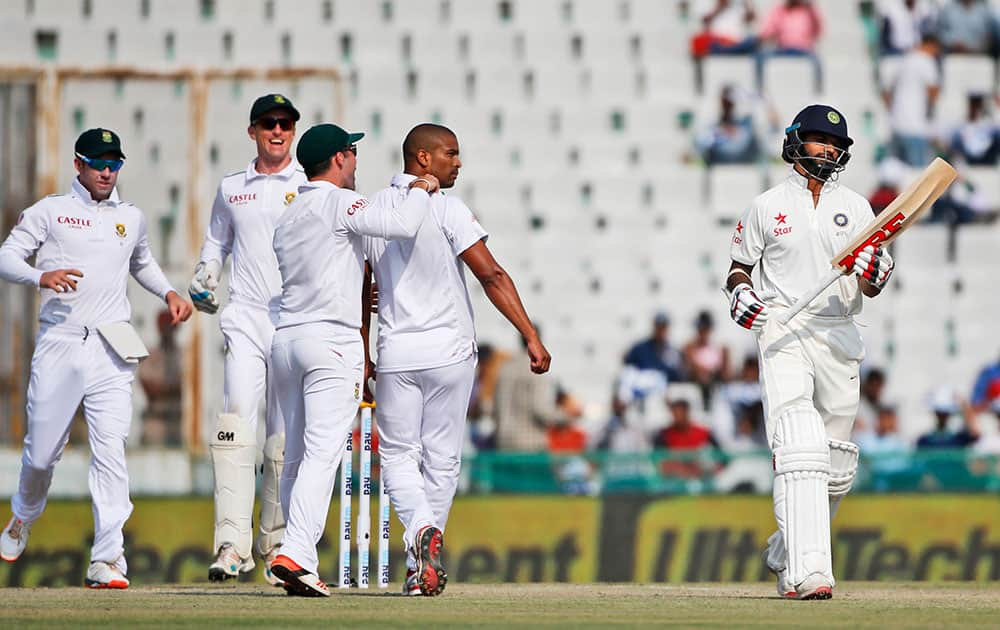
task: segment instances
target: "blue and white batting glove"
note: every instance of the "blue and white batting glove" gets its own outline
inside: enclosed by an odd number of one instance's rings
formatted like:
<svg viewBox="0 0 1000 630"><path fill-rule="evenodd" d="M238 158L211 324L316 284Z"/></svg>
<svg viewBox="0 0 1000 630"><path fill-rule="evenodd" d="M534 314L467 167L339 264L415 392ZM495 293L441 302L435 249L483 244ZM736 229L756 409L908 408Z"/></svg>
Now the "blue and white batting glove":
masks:
<svg viewBox="0 0 1000 630"><path fill-rule="evenodd" d="M730 294L730 314L732 319L742 327L757 333L762 330L768 319L769 311L765 303L758 295L750 284L743 283L736 286Z"/></svg>
<svg viewBox="0 0 1000 630"><path fill-rule="evenodd" d="M219 305L215 295L215 290L218 286L221 265L215 260L206 262L201 262L196 266L195 273L188 290L191 299L195 308L207 314L213 314L217 312Z"/></svg>
<svg viewBox="0 0 1000 630"><path fill-rule="evenodd" d="M854 267L854 272L866 280L874 287L880 291L884 288L894 268L894 262L887 250L870 245L862 249L855 258Z"/></svg>

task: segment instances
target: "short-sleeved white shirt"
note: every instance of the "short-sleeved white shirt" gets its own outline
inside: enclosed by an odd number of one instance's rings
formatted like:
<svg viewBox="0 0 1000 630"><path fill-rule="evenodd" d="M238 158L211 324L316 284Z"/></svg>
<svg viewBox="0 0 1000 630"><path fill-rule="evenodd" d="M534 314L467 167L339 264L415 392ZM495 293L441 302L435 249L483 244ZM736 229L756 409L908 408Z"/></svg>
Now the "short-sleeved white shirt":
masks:
<svg viewBox="0 0 1000 630"><path fill-rule="evenodd" d="M788 306L811 289L831 268L831 259L871 223L874 216L871 206L863 196L836 182L826 184L822 190L818 205L814 207L811 193L807 187L808 179L793 170L785 180L755 198L736 226L731 241L731 259L747 265L757 265L760 273L760 293L775 293L774 304ZM854 274L839 279L806 307L805 313L825 317L849 317L860 312L863 299Z"/></svg>
<svg viewBox="0 0 1000 630"><path fill-rule="evenodd" d="M431 211L414 239L389 241L379 238L365 238L365 253L374 271L379 293L378 371L393 372L429 369L454 364L467 358L476 348L473 310L466 283L464 263L458 258L466 249L489 236L469 209L457 196L438 193L431 196ZM405 200L407 187L416 177L407 173L394 176L389 187L375 194L371 200L377 205L399 206Z"/></svg>
<svg viewBox="0 0 1000 630"><path fill-rule="evenodd" d="M324 180L308 181L298 188L299 194L277 221L274 231L273 244L282 283L277 329L314 322L334 322L359 330L361 323L361 298L364 264L362 236L376 236L387 239L413 238L427 214L430 197L420 188L410 190L406 202L396 207L375 205L355 191L340 188Z"/></svg>
<svg viewBox="0 0 1000 630"><path fill-rule="evenodd" d="M229 283L230 301L269 308L276 311L281 291L281 283L272 243L275 222L296 195L298 187L306 182L305 174L294 160L280 172L268 175L257 172L255 158L245 170L233 173L222 179L218 188L200 257L201 261L216 260L223 264L230 253L233 257Z"/></svg>
<svg viewBox="0 0 1000 630"><path fill-rule="evenodd" d="M107 200L96 202L75 177L69 193L45 197L22 212L17 224L0 249L2 276L10 281L37 284L43 272L72 268L84 273L76 291L57 292L50 289L40 289L40 323L51 325L94 326L110 322L129 321L131 310L126 291L129 274L133 275L149 290L161 298L173 290L153 256L148 243L146 221L141 209L120 200L116 188ZM36 256L34 269L23 262L32 255Z"/></svg>
<svg viewBox="0 0 1000 630"><path fill-rule="evenodd" d="M931 121L929 117L927 92L928 88L939 85L940 81L938 68L934 59L918 49L913 49L904 56L889 87L892 95L890 118L891 127L896 133L913 136L926 137L931 135Z"/></svg>

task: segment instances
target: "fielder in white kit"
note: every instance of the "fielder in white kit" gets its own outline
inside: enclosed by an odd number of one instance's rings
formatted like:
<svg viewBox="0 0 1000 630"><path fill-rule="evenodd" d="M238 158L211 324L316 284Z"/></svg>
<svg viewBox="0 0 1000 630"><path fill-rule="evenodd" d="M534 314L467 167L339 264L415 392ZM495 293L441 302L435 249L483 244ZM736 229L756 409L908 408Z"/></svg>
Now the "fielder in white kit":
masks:
<svg viewBox="0 0 1000 630"><path fill-rule="evenodd" d="M226 345L224 365L224 408L218 417L210 446L215 478L215 529L213 547L216 558L209 568L210 581L224 581L254 570L252 520L256 480L258 409L263 401L266 409L259 524L255 550L264 561L264 578L273 585L282 584L268 569L280 545L284 529L278 486L283 464L284 426L275 398L268 367L281 290L280 276L272 245L275 222L307 180L300 166L292 159L290 151L299 114L289 99L279 94L267 94L252 104L248 134L256 142L257 156L246 169L226 176L220 183L200 257L189 291L196 308L211 315L219 309L215 293L226 257L232 255L228 305L219 318Z"/></svg>
<svg viewBox="0 0 1000 630"><path fill-rule="evenodd" d="M54 468L66 446L76 408L83 403L92 457L88 482L93 502L94 538L85 583L88 588L128 588L123 529L131 511L125 451L132 415L132 384L138 360L146 351L130 324L131 310L126 291L130 274L148 291L165 300L174 325L189 318L193 309L171 286L150 251L145 217L140 209L119 199L115 183L125 159L117 133L101 128L85 131L75 142L77 176L67 194L48 196L22 212L16 226L0 248L0 278L41 288L39 326L32 361L27 397L27 424L18 489L11 502L13 515L0 536L0 556L7 562L16 562L26 547L31 526L43 513ZM34 268L25 260L35 254Z"/></svg>
<svg viewBox="0 0 1000 630"><path fill-rule="evenodd" d="M365 250L379 290L378 383L376 394L381 472L392 504L403 525L408 568L404 594L439 595L448 579L441 561L443 534L458 483L467 412L475 375L477 351L473 311L463 271L466 265L482 284L490 300L526 340L532 372L546 373L551 360L522 304L514 284L486 247L487 233L459 197L438 193L431 196L431 212L414 239L390 241L378 238L365 238ZM453 187L461 166L457 136L448 128L434 124L417 124L403 141L404 172L393 177L389 186L372 197L375 206L399 207L406 201L408 188L417 178L435 175L442 189Z"/></svg>
<svg viewBox="0 0 1000 630"><path fill-rule="evenodd" d="M317 545L325 528L336 473L362 397L365 363L362 336L364 273L365 263L361 236L375 236L387 239L412 239L428 213L429 194L438 188L433 175L413 181L407 188L405 202L396 207L375 205L354 191L358 141L364 134L350 133L331 123L314 126L304 133L295 152L310 181L299 188L299 195L276 223L273 243L282 279L279 317L272 348L272 358L275 386L285 423L286 441L285 466L281 481L281 502L287 522L282 548L272 564L272 572L284 581L288 594L304 596L329 596L329 589L318 577Z"/></svg>
<svg viewBox="0 0 1000 630"><path fill-rule="evenodd" d="M894 266L888 252L870 247L860 253L855 262L856 277L844 275L785 326L769 314L780 313L813 286L830 268L829 260L871 222L874 214L866 198L835 181L849 160L851 140L843 115L827 105L812 105L802 110L787 129L781 157L793 167L786 180L755 198L738 223L731 244L732 265L727 281L732 319L758 336L767 438L772 451L775 477L773 496L778 531L769 538L765 561L778 578L779 595L801 599L831 599L835 582L832 569L830 521L840 501L848 493L857 470L858 447L849 441L860 397L858 373L865 347L852 317L862 310L862 294L872 298L882 291ZM759 265L760 293L755 290L750 273Z"/></svg>

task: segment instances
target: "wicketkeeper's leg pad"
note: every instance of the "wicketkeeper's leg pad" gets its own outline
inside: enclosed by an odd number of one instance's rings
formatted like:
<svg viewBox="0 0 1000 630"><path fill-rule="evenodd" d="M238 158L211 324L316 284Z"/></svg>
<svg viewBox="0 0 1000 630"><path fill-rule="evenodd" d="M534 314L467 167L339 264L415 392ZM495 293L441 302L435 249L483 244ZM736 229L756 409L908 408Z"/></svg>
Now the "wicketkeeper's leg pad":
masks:
<svg viewBox="0 0 1000 630"><path fill-rule="evenodd" d="M266 557L274 547L280 544L284 532L285 522L280 501L279 485L284 463L285 433L274 433L266 439L263 452L262 478L260 498L261 507L259 529L256 541L257 550L261 557Z"/></svg>
<svg viewBox="0 0 1000 630"><path fill-rule="evenodd" d="M830 452L822 419L813 408L798 407L787 410L779 417L775 432L773 453L775 470L774 503L775 516L787 550L788 580L796 586L810 576L817 573L829 578L832 586L832 575L828 487L830 476Z"/></svg>
<svg viewBox="0 0 1000 630"><path fill-rule="evenodd" d="M241 558L250 558L252 545L252 517L255 487L256 434L252 423L242 419L236 414L223 413L218 415L216 428L210 446L215 478L214 494L215 508L215 525L214 550L227 542L233 546Z"/></svg>

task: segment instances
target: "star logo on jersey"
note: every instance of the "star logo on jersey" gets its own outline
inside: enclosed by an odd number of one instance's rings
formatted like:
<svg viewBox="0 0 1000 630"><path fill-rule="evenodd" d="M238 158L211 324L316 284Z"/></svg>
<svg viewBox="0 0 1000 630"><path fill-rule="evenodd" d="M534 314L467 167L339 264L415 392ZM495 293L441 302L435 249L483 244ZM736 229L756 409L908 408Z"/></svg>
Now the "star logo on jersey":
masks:
<svg viewBox="0 0 1000 630"><path fill-rule="evenodd" d="M738 223L736 227L736 232L738 233L742 233L743 229L742 221L738 221Z"/></svg>
<svg viewBox="0 0 1000 630"><path fill-rule="evenodd" d="M787 215L783 214L779 212L779 214L775 217L774 218L777 222L779 225L786 224Z"/></svg>
<svg viewBox="0 0 1000 630"><path fill-rule="evenodd" d="M732 243L739 246L742 242L740 235L742 233L743 229L742 221L740 220L737 225L735 229L735 233L733 236Z"/></svg>
<svg viewBox="0 0 1000 630"><path fill-rule="evenodd" d="M777 222L773 230L774 237L778 237L788 234L792 231L792 226L788 226L786 221L788 216L779 212L774 218Z"/></svg>
<svg viewBox="0 0 1000 630"><path fill-rule="evenodd" d="M284 201L285 205L289 205L294 198L296 197L296 193L294 192L286 192L284 196Z"/></svg>
<svg viewBox="0 0 1000 630"><path fill-rule="evenodd" d="M115 226L116 233L119 237L124 239L127 235L126 230L126 226L121 223L117 223Z"/></svg>

